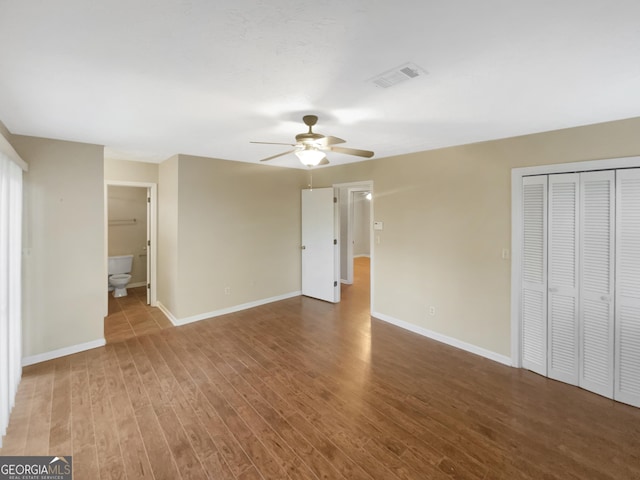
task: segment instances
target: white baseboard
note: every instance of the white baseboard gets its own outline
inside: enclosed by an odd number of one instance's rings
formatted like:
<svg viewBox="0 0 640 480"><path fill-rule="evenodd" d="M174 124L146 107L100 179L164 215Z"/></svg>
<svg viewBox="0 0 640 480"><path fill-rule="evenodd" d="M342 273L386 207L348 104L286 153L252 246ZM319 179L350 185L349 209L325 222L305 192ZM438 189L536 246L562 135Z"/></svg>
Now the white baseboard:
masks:
<svg viewBox="0 0 640 480"><path fill-rule="evenodd" d="M127 286L127 288L131 288L142 287L147 285L147 282L137 282L133 283L129 283Z"/></svg>
<svg viewBox="0 0 640 480"><path fill-rule="evenodd" d="M511 358L469 343L433 331L392 317L378 312L372 312L370 316L410 331L456 348L475 354L508 366L512 366L512 362Z"/></svg>
<svg viewBox="0 0 640 480"><path fill-rule="evenodd" d="M169 319L175 326L180 326L210 318L232 313L283 300L301 295L302 291L298 291L242 304L210 312L200 314L183 318L176 318L165 306L158 302L158 307Z"/></svg>
<svg viewBox="0 0 640 480"><path fill-rule="evenodd" d="M157 305L156 305L158 309L162 311L166 317L170 320L173 325L178 325L178 321L176 317L172 314L172 312L159 301L158 300Z"/></svg>
<svg viewBox="0 0 640 480"><path fill-rule="evenodd" d="M345 279L341 279L341 284L349 285L353 284L353 282L349 282Z"/></svg>
<svg viewBox="0 0 640 480"><path fill-rule="evenodd" d="M104 346L106 343L104 337L96 340L59 349L23 358L22 361L22 366L26 366L50 360L61 357Z"/></svg>
<svg viewBox="0 0 640 480"><path fill-rule="evenodd" d="M370 258L370 255L368 254L357 254L359 255L354 255L353 258L361 258L363 257Z"/></svg>

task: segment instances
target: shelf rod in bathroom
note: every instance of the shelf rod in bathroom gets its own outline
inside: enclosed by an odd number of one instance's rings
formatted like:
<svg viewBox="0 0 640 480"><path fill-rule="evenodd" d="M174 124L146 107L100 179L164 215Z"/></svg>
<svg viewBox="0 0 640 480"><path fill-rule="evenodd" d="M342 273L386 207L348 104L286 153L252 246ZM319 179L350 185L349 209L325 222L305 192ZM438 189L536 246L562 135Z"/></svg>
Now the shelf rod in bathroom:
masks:
<svg viewBox="0 0 640 480"><path fill-rule="evenodd" d="M109 223L107 224L116 226L119 225L132 225L137 223L137 218L132 218L134 219L112 219L107 222Z"/></svg>

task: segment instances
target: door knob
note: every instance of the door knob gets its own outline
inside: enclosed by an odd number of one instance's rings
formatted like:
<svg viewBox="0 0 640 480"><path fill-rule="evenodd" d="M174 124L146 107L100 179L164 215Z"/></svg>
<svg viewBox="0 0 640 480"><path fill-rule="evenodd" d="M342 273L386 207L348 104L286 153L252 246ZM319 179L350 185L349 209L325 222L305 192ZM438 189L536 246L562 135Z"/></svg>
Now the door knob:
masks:
<svg viewBox="0 0 640 480"><path fill-rule="evenodd" d="M304 245L300 248L303 250L307 249L306 248L306 246Z"/></svg>

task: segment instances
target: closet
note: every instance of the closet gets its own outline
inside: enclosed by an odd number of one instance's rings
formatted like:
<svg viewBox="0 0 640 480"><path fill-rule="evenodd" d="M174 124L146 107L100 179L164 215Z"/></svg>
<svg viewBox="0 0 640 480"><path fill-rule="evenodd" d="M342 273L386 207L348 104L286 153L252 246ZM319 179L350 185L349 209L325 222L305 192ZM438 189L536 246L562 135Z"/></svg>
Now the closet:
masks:
<svg viewBox="0 0 640 480"><path fill-rule="evenodd" d="M625 169L530 176L522 178L521 312L522 366L535 372L635 406L640 406L640 169Z"/></svg>

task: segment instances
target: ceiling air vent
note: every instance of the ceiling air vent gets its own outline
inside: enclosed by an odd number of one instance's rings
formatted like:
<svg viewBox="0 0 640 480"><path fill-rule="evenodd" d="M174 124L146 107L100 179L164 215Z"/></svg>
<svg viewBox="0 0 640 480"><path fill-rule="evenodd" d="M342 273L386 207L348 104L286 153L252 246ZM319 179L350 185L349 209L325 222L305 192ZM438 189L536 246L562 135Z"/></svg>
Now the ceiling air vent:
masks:
<svg viewBox="0 0 640 480"><path fill-rule="evenodd" d="M398 84L399 83L415 78L426 75L426 72L421 68L413 63L406 63L387 71L370 79L368 81L373 83L377 88L388 88Z"/></svg>

